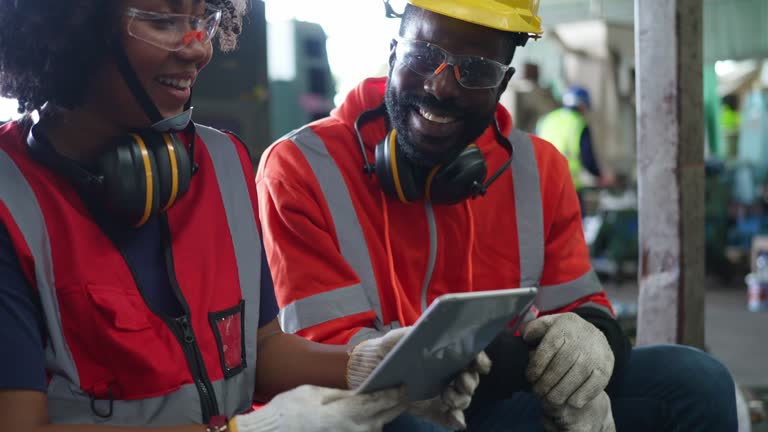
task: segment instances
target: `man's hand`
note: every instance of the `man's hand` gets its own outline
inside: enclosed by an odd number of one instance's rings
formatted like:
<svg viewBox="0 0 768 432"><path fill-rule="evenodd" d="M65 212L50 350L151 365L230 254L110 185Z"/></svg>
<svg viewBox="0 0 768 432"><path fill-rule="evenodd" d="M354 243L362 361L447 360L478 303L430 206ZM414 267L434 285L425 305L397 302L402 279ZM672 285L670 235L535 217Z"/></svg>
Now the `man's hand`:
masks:
<svg viewBox="0 0 768 432"><path fill-rule="evenodd" d="M457 429L465 429L465 421L463 411L469 406L473 394L479 383L479 373L487 374L491 366L491 361L482 351L471 365L455 378L442 392L440 396L429 400L412 403L407 408L410 413L427 419L439 425ZM391 331L382 337L368 340L361 343L354 348L351 353L347 373L347 380L350 388L354 389L359 387L399 340L411 331L411 326Z"/></svg>
<svg viewBox="0 0 768 432"><path fill-rule="evenodd" d="M485 353L481 352L470 366L466 369L443 390L440 396L429 400L412 403L408 408L408 412L416 416L424 418L436 424L452 430L466 429L466 423L463 411L469 407L474 393L479 384L480 374L489 374L491 367L491 361Z"/></svg>
<svg viewBox="0 0 768 432"><path fill-rule="evenodd" d="M550 432L617 432L612 415L610 400L607 394L603 390L598 396L581 408L576 408L570 405L565 405L554 407L544 404L544 423L545 431Z"/></svg>
<svg viewBox="0 0 768 432"><path fill-rule="evenodd" d="M348 432L359 432L380 431L386 423L390 422L402 413L406 406L404 390L400 389L387 390L368 394L356 394L352 391L334 389L305 385L279 395L264 407L256 411L234 417L230 423L237 432L323 432L327 431Z"/></svg>
<svg viewBox="0 0 768 432"><path fill-rule="evenodd" d="M612 351L604 335L597 328L574 313L543 316L529 323L525 329L523 337L526 342L538 345L532 353L526 374L527 378L533 385L533 391L546 404L553 406L570 405L575 408L583 408L603 391L609 382L613 370L614 358Z"/></svg>
<svg viewBox="0 0 768 432"><path fill-rule="evenodd" d="M350 389L355 389L361 385L389 352L403 337L411 331L411 326L390 331L383 336L377 338L366 340L355 346L350 354L347 370L347 384Z"/></svg>
<svg viewBox="0 0 768 432"><path fill-rule="evenodd" d="M599 177L598 182L598 186L606 188L617 186L618 182L617 176L613 172L605 171L602 176Z"/></svg>

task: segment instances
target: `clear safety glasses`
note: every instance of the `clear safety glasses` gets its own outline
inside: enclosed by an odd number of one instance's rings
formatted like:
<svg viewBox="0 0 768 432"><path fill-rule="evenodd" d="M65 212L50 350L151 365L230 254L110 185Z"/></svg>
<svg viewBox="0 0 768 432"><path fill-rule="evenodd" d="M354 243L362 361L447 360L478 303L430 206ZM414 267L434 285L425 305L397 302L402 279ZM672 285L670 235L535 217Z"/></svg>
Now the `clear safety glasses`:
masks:
<svg viewBox="0 0 768 432"><path fill-rule="evenodd" d="M195 40L203 44L209 42L215 35L218 29L222 14L220 10L208 6L204 15L193 15L153 12L130 8L124 12L128 19L127 32L133 37L160 48L170 51L176 51L180 50Z"/></svg>
<svg viewBox="0 0 768 432"><path fill-rule="evenodd" d="M457 55L452 54L432 43L402 38L397 38L396 55L397 59L404 64L412 71L422 76L426 77L439 74L448 66L453 66L454 75L459 84L468 89L484 89L496 87L502 82L507 71L514 68L491 59L479 56Z"/></svg>

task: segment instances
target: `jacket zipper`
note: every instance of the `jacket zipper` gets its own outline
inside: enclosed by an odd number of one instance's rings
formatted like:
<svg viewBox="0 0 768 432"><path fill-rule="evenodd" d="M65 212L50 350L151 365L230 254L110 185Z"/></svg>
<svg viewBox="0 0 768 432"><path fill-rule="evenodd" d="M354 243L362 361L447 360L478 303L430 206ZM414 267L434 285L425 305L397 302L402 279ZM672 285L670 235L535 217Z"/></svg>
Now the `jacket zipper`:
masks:
<svg viewBox="0 0 768 432"><path fill-rule="evenodd" d="M179 317L174 317L157 310L147 299L137 277L133 267L122 250L116 246L131 274L135 284L145 303L152 312L164 321L179 342L188 364L190 372L197 388L201 405L202 423L207 424L213 416L221 415L211 381L208 376L204 361L195 337L193 329L190 321L191 317L189 306L179 287L175 272L170 241L170 233L166 215L162 213L160 217L161 225L161 233L166 262L166 268L171 286L182 307L184 314ZM108 235L107 235L115 246L116 242Z"/></svg>
<svg viewBox="0 0 768 432"><path fill-rule="evenodd" d="M200 397L202 414L204 423L208 423L211 417L219 414L215 393L209 380L205 366L188 316L190 315L186 314L173 320L178 332L177 337L182 343L182 347L197 389Z"/></svg>
<svg viewBox="0 0 768 432"><path fill-rule="evenodd" d="M199 394L204 425L208 423L211 417L220 415L215 392L208 376L205 364L191 324L191 315L189 306L179 286L174 265L167 215L165 213L160 216L163 244L165 253L166 265L170 283L185 313L180 317L173 319L174 324L171 328L177 327L176 336L181 344L192 376Z"/></svg>

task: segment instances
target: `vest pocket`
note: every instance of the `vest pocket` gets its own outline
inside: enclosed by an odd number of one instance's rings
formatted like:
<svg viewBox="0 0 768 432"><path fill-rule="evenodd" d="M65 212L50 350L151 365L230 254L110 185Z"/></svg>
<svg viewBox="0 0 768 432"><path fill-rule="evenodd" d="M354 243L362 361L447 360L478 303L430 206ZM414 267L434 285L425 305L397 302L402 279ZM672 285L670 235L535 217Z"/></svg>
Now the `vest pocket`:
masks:
<svg viewBox="0 0 768 432"><path fill-rule="evenodd" d="M143 300L138 293L131 293L127 291L105 286L92 284L87 284L87 291L90 298L97 307L98 312L118 329L126 331L140 331L146 329L151 328L151 324L147 318L147 316L142 307Z"/></svg>
<svg viewBox="0 0 768 432"><path fill-rule="evenodd" d="M221 311L209 313L209 318L216 340L224 377L229 378L236 375L246 368L244 333L244 322L243 318L244 306L244 301L241 301L237 306Z"/></svg>

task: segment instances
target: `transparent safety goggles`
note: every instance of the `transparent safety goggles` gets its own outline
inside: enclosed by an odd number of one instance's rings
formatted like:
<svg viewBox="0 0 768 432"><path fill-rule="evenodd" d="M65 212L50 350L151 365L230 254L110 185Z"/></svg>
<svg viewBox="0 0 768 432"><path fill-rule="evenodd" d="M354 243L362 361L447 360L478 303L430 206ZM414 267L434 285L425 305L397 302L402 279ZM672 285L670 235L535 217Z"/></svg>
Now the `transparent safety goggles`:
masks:
<svg viewBox="0 0 768 432"><path fill-rule="evenodd" d="M422 76L426 77L439 74L448 66L453 66L454 76L459 84L468 89L484 89L496 87L502 82L507 71L514 68L491 59L479 56L455 55L432 43L404 38L397 38L396 55L397 59L404 64L412 71Z"/></svg>
<svg viewBox="0 0 768 432"><path fill-rule="evenodd" d="M210 41L215 35L218 29L222 14L220 10L208 6L204 15L194 15L150 12L133 8L128 9L123 13L129 18L127 28L128 33L133 37L160 48L170 51L178 51L196 40L204 44Z"/></svg>

